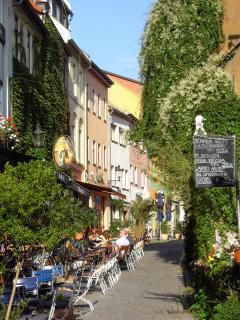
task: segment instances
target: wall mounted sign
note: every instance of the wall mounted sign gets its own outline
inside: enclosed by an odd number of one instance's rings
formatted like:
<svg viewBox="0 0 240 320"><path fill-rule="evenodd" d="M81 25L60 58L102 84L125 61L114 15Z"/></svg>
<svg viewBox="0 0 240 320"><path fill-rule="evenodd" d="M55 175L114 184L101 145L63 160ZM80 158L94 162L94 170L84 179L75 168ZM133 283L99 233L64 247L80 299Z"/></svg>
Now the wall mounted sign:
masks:
<svg viewBox="0 0 240 320"><path fill-rule="evenodd" d="M236 141L235 136L223 136L197 135L193 137L194 148L195 168L196 187L231 187L236 186L237 182L236 151Z"/></svg>
<svg viewBox="0 0 240 320"><path fill-rule="evenodd" d="M70 137L66 136L60 136L62 137L58 138L54 146L54 153L53 155L56 165L62 169L66 169L70 167L74 159L74 150L73 143Z"/></svg>

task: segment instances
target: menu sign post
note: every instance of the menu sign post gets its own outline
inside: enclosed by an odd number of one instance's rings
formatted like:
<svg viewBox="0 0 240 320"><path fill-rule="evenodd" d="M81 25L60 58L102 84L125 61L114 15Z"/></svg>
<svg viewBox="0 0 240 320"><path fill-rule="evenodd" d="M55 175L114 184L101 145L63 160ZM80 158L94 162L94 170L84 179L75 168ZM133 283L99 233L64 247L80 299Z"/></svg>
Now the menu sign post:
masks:
<svg viewBox="0 0 240 320"><path fill-rule="evenodd" d="M236 200L237 205L236 210L238 222L239 236L240 238L240 199L238 175L236 151L236 138L234 135L230 136L200 135L194 135L193 140L194 148L195 170L196 186L197 188L212 187L236 187Z"/></svg>
<svg viewBox="0 0 240 320"><path fill-rule="evenodd" d="M196 187L231 187L236 186L237 182L236 151L236 141L235 136L225 136L197 135L193 137L194 143L195 172L196 176Z"/></svg>

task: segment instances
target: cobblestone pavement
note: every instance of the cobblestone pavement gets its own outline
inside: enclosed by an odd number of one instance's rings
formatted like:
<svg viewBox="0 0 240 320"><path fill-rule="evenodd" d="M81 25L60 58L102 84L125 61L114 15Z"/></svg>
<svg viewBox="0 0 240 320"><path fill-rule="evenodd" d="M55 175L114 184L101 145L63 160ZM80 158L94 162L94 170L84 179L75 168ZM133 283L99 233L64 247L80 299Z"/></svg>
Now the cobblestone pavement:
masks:
<svg viewBox="0 0 240 320"><path fill-rule="evenodd" d="M184 289L182 272L179 263L183 249L183 242L174 240L173 241L152 243L145 246L145 255L137 266L134 272L123 271L119 282L104 296L99 292L91 293L89 297L94 304L95 311L90 312L88 308L83 310L83 320L121 320L125 319L130 320L190 320L194 319L192 315L187 312L183 307L182 300Z"/></svg>

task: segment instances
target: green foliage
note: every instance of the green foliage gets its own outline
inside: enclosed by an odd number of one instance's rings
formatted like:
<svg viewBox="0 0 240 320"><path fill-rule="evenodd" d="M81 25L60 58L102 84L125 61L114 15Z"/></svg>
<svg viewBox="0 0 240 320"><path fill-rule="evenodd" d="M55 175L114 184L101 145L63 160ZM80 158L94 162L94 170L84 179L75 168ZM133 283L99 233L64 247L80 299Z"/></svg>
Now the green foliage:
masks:
<svg viewBox="0 0 240 320"><path fill-rule="evenodd" d="M191 265L194 272L194 285L197 290L202 289L196 298L196 304L194 308L198 310L200 320L207 318L213 306L217 299L223 301L233 288L239 293L239 283L228 260L223 257L217 260L209 261L209 255L214 242L216 228L222 233L231 230L236 230L235 204L235 191L229 188L196 189L194 180L193 149L193 142L192 138L195 130L194 120L196 115L200 114L205 118L204 127L208 134L224 135L235 134L238 146L240 142L240 100L235 94L232 84L223 69L219 67L219 60L215 56L222 38L221 26L223 14L220 0L187 0L165 1L157 0L154 5L145 29L140 57L142 79L144 80L144 90L142 98L142 117L136 130L132 132L131 138L136 141L143 141L150 157L154 157L156 166L164 173L163 186L171 190L183 200L186 214L186 222L184 227L186 260ZM237 155L240 156L240 148Z"/></svg>
<svg viewBox="0 0 240 320"><path fill-rule="evenodd" d="M23 63L20 63L14 58L14 75L12 80L13 104L13 112L14 120L19 130L20 136L22 143L22 151L32 155L35 151L32 150L32 134L38 120L42 128L46 133L46 151L37 155L41 157L44 156L50 158L52 157L52 150L53 144L58 136L62 135L67 133L68 113L67 102L63 79L64 69L64 46L57 30L49 18L45 18L45 24L47 31L41 43L34 39L34 70L31 75Z"/></svg>
<svg viewBox="0 0 240 320"><path fill-rule="evenodd" d="M161 225L161 232L164 234L168 234L169 230L168 222L166 220L162 222Z"/></svg>
<svg viewBox="0 0 240 320"><path fill-rule="evenodd" d="M144 90L142 100L142 118L137 129L134 134L134 138L137 140L143 139L148 146L148 152L154 153L158 148L153 142L159 138L159 131L156 125L158 117L159 99L165 97L171 90L171 86L178 83L181 78L185 77L188 71L192 68L197 66L201 66L202 62L207 61L209 55L218 49L218 45L222 38L221 24L223 16L219 0L165 0L167 1L157 0L152 9L143 36L140 57L141 75L144 82Z"/></svg>
<svg viewBox="0 0 240 320"><path fill-rule="evenodd" d="M124 206L124 201L120 199L111 199L111 206L112 208L122 210Z"/></svg>
<svg viewBox="0 0 240 320"><path fill-rule="evenodd" d="M143 199L139 198L131 204L130 211L131 217L134 223L137 225L143 224L148 222L152 216L151 212L153 208L153 204L151 200L147 199L141 200Z"/></svg>
<svg viewBox="0 0 240 320"><path fill-rule="evenodd" d="M213 316L213 320L235 320L240 319L240 303L238 297L234 295L228 297L227 300L223 303L218 304L214 309L215 312Z"/></svg>
<svg viewBox="0 0 240 320"><path fill-rule="evenodd" d="M119 235L119 231L123 228L125 228L129 226L128 222L125 221L125 222L120 219L114 219L111 223L109 229L109 230L111 233L113 237L118 237Z"/></svg>
<svg viewBox="0 0 240 320"><path fill-rule="evenodd" d="M207 300L208 302L208 298L205 292L201 289L199 292L194 295L195 301L195 302L191 307L191 311L193 311L196 316L197 316L199 320L203 320L208 319L209 314L208 305Z"/></svg>
<svg viewBox="0 0 240 320"><path fill-rule="evenodd" d="M95 211L81 206L79 202L70 196L70 191L65 189L61 184L57 183L53 166L47 162L41 161L32 161L28 164L23 163L14 168L7 164L5 171L0 176L1 201L0 206L0 234L8 236L16 247L26 244L30 245L39 244L43 244L51 248L63 238L67 236L72 236L76 230L85 229L89 226L97 224L97 215Z"/></svg>

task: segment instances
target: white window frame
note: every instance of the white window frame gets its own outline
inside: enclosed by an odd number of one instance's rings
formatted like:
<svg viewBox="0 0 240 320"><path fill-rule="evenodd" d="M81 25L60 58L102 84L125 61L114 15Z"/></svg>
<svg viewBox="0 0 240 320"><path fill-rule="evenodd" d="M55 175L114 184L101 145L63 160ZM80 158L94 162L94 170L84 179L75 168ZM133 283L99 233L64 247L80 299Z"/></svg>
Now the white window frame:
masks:
<svg viewBox="0 0 240 320"><path fill-rule="evenodd" d="M111 124L111 139L112 141L117 142L117 137L116 136L117 130L117 126L115 124Z"/></svg>
<svg viewBox="0 0 240 320"><path fill-rule="evenodd" d="M121 127L119 127L119 144L123 146L127 145L126 144L125 137L125 130Z"/></svg>

